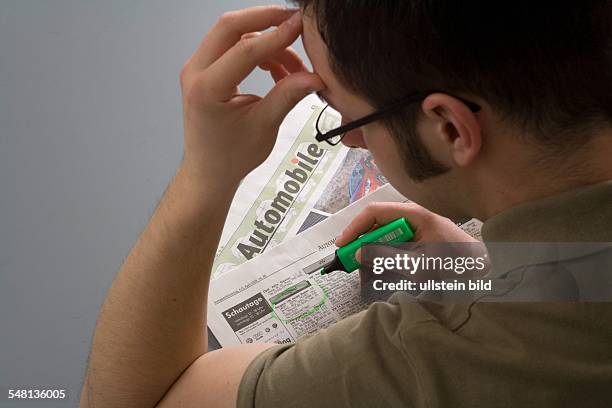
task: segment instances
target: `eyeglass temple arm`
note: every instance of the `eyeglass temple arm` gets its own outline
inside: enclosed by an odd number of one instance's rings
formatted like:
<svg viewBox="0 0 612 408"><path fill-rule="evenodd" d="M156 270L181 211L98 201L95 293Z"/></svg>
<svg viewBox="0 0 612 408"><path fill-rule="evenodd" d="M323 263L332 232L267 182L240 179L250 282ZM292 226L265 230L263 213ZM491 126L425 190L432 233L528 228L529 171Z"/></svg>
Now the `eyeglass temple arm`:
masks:
<svg viewBox="0 0 612 408"><path fill-rule="evenodd" d="M392 112L401 108L408 104L413 103L433 93L437 93L437 91L431 91L433 92L421 93L417 95L412 95L402 100L393 105L354 121L344 126L332 130L323 134L318 132L315 139L319 142L325 141L334 137L338 136L375 121L387 115ZM481 107L477 104L457 96L450 95L463 102L474 113L481 111Z"/></svg>
<svg viewBox="0 0 612 408"><path fill-rule="evenodd" d="M376 120L385 115L386 111L380 111L369 115L348 124L332 130L323 134L319 133L317 134L316 139L319 142L325 141L332 138L343 134L372 122Z"/></svg>

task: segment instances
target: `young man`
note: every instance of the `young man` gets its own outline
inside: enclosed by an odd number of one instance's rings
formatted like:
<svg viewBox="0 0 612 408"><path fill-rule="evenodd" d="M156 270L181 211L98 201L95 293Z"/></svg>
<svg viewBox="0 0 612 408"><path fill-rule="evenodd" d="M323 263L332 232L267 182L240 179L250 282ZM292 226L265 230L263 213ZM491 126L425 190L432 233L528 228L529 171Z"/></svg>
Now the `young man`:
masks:
<svg viewBox="0 0 612 408"><path fill-rule="evenodd" d="M228 208L241 179L268 157L279 126L288 111L308 93L317 92L341 113L345 124L401 101L402 108L346 134L343 143L369 149L391 184L420 205L377 203L358 216L337 241L345 243L376 225L404 216L415 226L417 242L464 242L472 240L445 217L474 217L484 220L484 241L612 241L612 104L611 7L609 1L557 2L437 2L418 0L375 3L333 0L301 1L302 13L270 6L224 14L182 70L185 135L184 159L158 207L112 285L97 324L80 406L111 407L448 406L612 406L612 303L441 305L377 302L363 312L290 345L254 344L207 352L206 318L207 292L212 262ZM237 86L257 65L269 71L278 83L264 98L241 94ZM289 47L301 35L315 73L311 73ZM257 35L273 25L279 28Z"/></svg>

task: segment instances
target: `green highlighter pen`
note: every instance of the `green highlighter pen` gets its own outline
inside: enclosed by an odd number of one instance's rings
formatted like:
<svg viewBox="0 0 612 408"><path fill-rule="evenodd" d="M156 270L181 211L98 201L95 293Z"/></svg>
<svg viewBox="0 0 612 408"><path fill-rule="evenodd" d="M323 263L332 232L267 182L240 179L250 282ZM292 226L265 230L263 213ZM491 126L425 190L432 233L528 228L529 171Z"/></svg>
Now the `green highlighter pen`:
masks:
<svg viewBox="0 0 612 408"><path fill-rule="evenodd" d="M334 259L323 267L321 271L321 275L325 275L335 271L344 271L348 273L355 271L361 266L355 257L356 252L360 249L363 244L372 243L395 244L410 241L414 236L414 232L405 218L400 218L371 232L364 234L354 241L336 250Z"/></svg>

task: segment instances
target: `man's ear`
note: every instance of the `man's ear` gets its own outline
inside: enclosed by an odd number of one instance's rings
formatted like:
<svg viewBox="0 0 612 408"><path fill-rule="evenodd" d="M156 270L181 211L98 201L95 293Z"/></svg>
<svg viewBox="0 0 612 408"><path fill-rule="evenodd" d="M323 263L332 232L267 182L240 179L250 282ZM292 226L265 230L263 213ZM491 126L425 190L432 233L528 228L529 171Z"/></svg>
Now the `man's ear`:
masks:
<svg viewBox="0 0 612 408"><path fill-rule="evenodd" d="M475 114L460 100L447 94L435 93L425 98L422 104L422 109L427 117L439 123L440 127L440 131L435 133L442 139L444 139L440 141L449 146L451 156L457 165L461 167L469 165L477 156L482 146L481 126Z"/></svg>

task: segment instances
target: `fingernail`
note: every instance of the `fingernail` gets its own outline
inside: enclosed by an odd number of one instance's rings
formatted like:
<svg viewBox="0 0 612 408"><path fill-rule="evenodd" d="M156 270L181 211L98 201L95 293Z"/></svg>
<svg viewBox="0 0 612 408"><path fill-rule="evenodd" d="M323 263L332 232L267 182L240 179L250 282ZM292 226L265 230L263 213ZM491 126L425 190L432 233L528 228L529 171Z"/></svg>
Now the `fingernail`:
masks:
<svg viewBox="0 0 612 408"><path fill-rule="evenodd" d="M355 253L355 259L360 263L362 262L361 255L362 250L360 249L358 249Z"/></svg>

